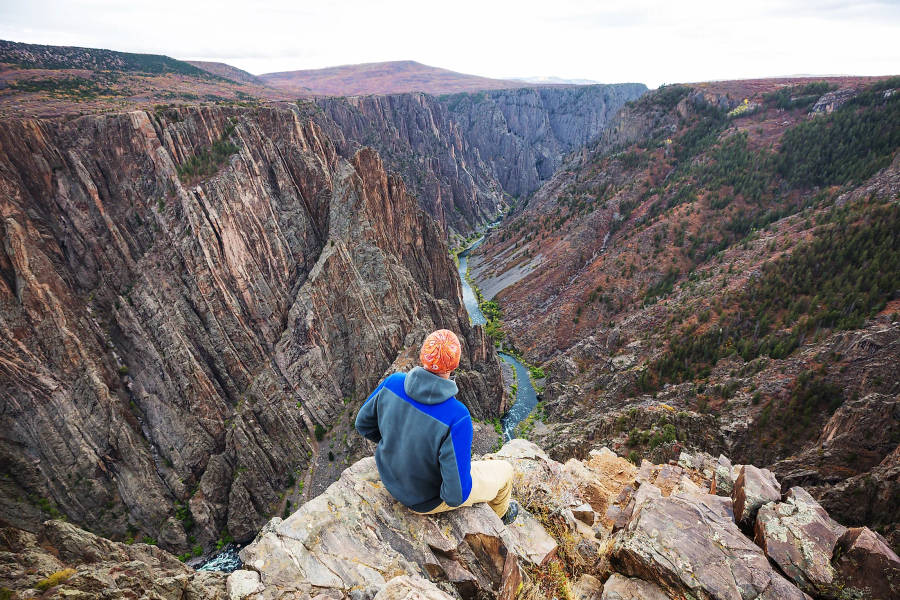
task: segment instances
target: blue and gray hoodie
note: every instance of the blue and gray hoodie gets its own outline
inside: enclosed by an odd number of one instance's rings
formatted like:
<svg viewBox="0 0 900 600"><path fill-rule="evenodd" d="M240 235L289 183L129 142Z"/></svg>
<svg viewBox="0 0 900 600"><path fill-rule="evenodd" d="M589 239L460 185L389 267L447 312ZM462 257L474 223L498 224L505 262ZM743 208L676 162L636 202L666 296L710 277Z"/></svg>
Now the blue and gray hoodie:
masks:
<svg viewBox="0 0 900 600"><path fill-rule="evenodd" d="M417 512L428 512L444 502L450 506L459 506L468 499L472 485L470 469L473 428L469 410L453 396L459 391L454 381L442 378L417 366L408 373L395 373L386 378L369 397L360 410L354 425L361 435L377 443L375 454L377 468L385 487L397 501Z"/></svg>

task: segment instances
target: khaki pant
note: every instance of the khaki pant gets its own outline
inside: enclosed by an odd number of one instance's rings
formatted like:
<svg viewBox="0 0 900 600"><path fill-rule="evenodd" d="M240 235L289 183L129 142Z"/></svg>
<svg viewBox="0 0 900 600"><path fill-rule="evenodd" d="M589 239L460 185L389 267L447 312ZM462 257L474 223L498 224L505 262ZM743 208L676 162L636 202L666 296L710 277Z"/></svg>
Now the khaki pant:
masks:
<svg viewBox="0 0 900 600"><path fill-rule="evenodd" d="M457 508L471 506L476 503L487 502L497 515L501 517L506 513L509 506L512 487L513 466L504 460L482 460L471 462L472 489L468 499L461 505L457 507L452 507L443 502L435 508L427 512L418 514L432 514L454 510Z"/></svg>

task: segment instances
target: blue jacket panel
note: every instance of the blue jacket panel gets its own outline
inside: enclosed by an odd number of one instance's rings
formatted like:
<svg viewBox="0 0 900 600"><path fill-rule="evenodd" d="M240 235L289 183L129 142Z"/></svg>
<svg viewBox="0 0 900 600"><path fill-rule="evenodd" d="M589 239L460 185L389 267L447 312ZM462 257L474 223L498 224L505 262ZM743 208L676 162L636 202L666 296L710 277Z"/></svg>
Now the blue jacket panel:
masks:
<svg viewBox="0 0 900 600"><path fill-rule="evenodd" d="M455 382L437 376L417 366L408 373L396 373L385 379L368 398L357 416L356 427L360 434L377 443L375 454L378 471L385 486L395 499L413 510L426 513L444 501L450 506L459 506L468 499L472 485L470 469L473 428L469 410L453 396L458 392Z"/></svg>

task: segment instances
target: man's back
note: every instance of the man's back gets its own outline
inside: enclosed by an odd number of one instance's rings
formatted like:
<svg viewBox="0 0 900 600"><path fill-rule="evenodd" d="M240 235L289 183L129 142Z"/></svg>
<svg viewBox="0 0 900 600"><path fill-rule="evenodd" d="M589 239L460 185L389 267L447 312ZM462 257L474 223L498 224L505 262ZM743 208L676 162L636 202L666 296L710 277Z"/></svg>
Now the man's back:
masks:
<svg viewBox="0 0 900 600"><path fill-rule="evenodd" d="M458 506L468 498L472 485L470 472L471 448L473 434L471 418L467 408L453 396L458 392L455 382L416 366L409 374L397 373L389 376L369 397L357 416L356 427L361 434L378 444L375 455L379 472L386 489L401 503L418 512L428 512L444 502L450 506Z"/></svg>

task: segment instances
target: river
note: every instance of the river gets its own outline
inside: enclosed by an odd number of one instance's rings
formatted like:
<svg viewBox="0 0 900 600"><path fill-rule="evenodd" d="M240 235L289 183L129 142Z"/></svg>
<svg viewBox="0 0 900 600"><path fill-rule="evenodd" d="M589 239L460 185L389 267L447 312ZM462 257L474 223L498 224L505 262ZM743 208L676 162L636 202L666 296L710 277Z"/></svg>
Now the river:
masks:
<svg viewBox="0 0 900 600"><path fill-rule="evenodd" d="M515 402L506 414L500 419L505 442L515 437L516 426L530 414L537 404L537 395L530 377L529 369L512 355L499 351L500 358L509 365L516 375L517 387ZM482 244L485 236L481 236L458 254L459 270L463 293L463 301L472 323L478 325L484 325L487 321L479 307L477 298L466 277L468 269L468 257L470 252Z"/></svg>

